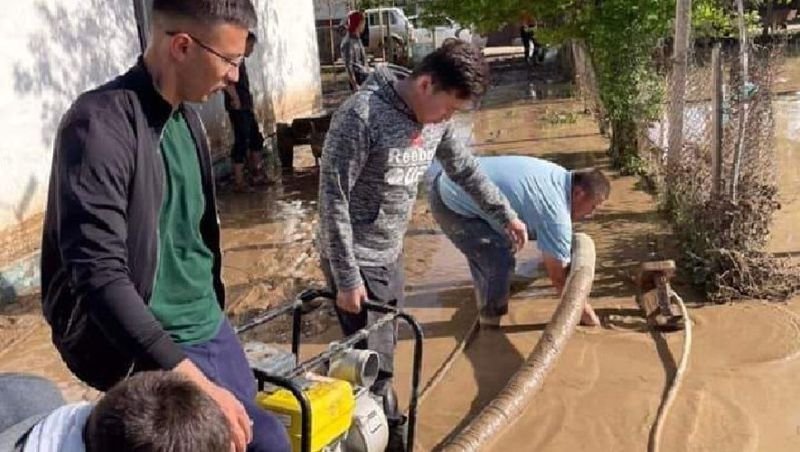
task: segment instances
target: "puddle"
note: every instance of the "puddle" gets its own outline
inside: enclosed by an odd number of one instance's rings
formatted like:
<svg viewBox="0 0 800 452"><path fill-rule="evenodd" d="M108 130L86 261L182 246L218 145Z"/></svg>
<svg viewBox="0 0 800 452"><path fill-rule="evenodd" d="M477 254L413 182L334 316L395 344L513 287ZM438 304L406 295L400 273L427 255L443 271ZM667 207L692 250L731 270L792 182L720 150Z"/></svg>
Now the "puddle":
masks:
<svg viewBox="0 0 800 452"><path fill-rule="evenodd" d="M793 256L800 256L800 234L796 226L800 220L800 172L796 171L800 163L800 94L790 96L780 96L774 103L776 131L775 138L775 151L777 162L779 185L779 200L782 206L775 214L771 231L771 237L766 250ZM799 59L796 64L800 65Z"/></svg>

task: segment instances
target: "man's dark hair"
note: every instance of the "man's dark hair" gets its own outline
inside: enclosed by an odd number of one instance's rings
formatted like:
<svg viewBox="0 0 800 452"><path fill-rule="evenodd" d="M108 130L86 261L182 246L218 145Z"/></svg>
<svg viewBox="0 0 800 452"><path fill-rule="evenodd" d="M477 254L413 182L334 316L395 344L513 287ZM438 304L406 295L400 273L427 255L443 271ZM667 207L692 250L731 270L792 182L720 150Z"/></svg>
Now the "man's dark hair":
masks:
<svg viewBox="0 0 800 452"><path fill-rule="evenodd" d="M215 25L221 23L228 23L237 25L247 29L254 29L257 24L257 15L251 0L153 0L153 12L174 18L187 19L209 25Z"/></svg>
<svg viewBox="0 0 800 452"><path fill-rule="evenodd" d="M258 38L254 32L250 31L248 34L246 41L248 45L254 45L258 42Z"/></svg>
<svg viewBox="0 0 800 452"><path fill-rule="evenodd" d="M489 69L480 50L473 45L457 39L449 38L441 47L426 56L413 70L411 77L415 78L424 75L430 75L434 84L439 89L448 92L454 92L458 98L477 100L486 93L489 83Z"/></svg>
<svg viewBox="0 0 800 452"><path fill-rule="evenodd" d="M607 177L599 169L593 168L586 168L573 171L572 182L573 188L579 187L585 192L589 194L596 200L606 200L610 193L610 183Z"/></svg>
<svg viewBox="0 0 800 452"><path fill-rule="evenodd" d="M93 410L87 422L84 434L87 452L226 452L230 451L231 435L227 419L215 401L192 382L178 373L166 371L139 373L121 382L106 393Z"/></svg>

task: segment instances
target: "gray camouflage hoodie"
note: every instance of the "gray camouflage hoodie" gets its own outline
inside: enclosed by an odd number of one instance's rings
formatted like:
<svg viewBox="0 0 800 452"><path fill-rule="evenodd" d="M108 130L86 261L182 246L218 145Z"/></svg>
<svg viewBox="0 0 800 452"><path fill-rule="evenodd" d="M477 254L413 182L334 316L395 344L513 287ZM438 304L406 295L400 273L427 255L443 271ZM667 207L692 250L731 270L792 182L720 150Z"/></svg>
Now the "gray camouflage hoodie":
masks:
<svg viewBox="0 0 800 452"><path fill-rule="evenodd" d="M481 209L493 216L502 225L517 217L505 198L480 170L477 161L464 143L456 139L452 121L424 125L417 122L414 114L394 89L395 76L385 68L378 68L360 89L346 101L333 116L325 142L321 161L319 202L320 224L318 243L322 257L329 259L336 285L340 289L352 289L362 284L359 266L384 266L395 262L402 251L403 239L417 194L418 184L434 157L439 160L448 176L474 198Z"/></svg>

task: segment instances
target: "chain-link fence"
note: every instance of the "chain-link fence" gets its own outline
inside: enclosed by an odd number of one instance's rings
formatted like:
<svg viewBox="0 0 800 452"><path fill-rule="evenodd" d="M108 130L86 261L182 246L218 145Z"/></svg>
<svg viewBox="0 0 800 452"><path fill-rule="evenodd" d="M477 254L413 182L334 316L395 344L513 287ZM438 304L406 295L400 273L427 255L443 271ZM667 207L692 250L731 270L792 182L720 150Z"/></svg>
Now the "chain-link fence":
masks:
<svg viewBox="0 0 800 452"><path fill-rule="evenodd" d="M702 286L711 299L726 300L741 298L785 298L800 291L800 272L789 262L761 252L768 241L773 214L779 208L772 89L785 47L780 37L773 36L758 43L748 39L743 47L738 39L690 39L686 48L687 57L684 66L674 56L674 39L667 40L653 52L652 70L659 75L666 93L659 120L638 122L638 156L644 160L649 179L656 190L682 247L683 265L696 284ZM598 119L603 131L606 123L597 81L589 53L581 42L571 42L570 46L577 94ZM747 61L745 72L742 61Z"/></svg>
<svg viewBox="0 0 800 452"><path fill-rule="evenodd" d="M571 59L571 63L575 88L575 93L576 97L582 100L587 111L591 113L597 119L600 124L601 133L605 133L607 127L605 111L601 102L598 90L598 83L592 61L585 43L578 40L571 40L567 46Z"/></svg>
<svg viewBox="0 0 800 452"><path fill-rule="evenodd" d="M779 208L775 149L772 87L782 54L782 44L774 40L764 44L747 43L744 49L736 39L713 43L691 41L684 84L674 69L678 64L663 64L668 96L660 120L640 125L640 153L649 163L649 168L683 248L684 263L697 284L704 286L711 299L726 300L746 297L767 298L784 298L797 292L800 287L798 272L786 261L776 259L761 252L768 240L773 214ZM742 61L747 61L747 71L743 70ZM671 130L674 122L681 131Z"/></svg>

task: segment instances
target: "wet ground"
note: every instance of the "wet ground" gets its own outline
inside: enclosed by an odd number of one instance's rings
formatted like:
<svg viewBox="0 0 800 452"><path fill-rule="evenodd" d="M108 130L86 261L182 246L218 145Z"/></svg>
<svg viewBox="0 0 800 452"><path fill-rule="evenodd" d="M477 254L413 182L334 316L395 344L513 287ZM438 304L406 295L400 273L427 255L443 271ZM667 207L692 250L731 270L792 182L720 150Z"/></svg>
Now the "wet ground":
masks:
<svg viewBox="0 0 800 452"><path fill-rule="evenodd" d="M587 451L643 451L667 379L674 373L683 339L682 334L651 335L636 307L631 276L641 261L657 257L671 257L675 249L649 195L638 189L637 180L612 173L605 151L608 144L581 103L569 98L570 88L553 73L543 72L530 78L521 65L507 61L481 111L460 120L479 154L521 154L541 156L569 167L599 166L612 178L612 197L591 221L577 227L595 238L599 263L591 299L605 323L603 328L580 328L530 408L493 444L490 450ZM675 286L694 307L691 314L695 322L694 346L687 377L666 425L662 450L793 451L800 440L800 393L794 379L800 369L800 304L755 303L704 307L679 280ZM279 186L244 195L221 192L220 203L223 232L224 268L231 317L236 323L292 298L299 290L322 283L312 240L316 222L317 177L309 149L296 149L298 170ZM557 302L547 281L538 280L515 294L500 332L479 332L456 357L442 380L426 392L421 408L417 450L435 450L497 393L534 347ZM440 233L428 211L423 192L416 205L405 248L408 309L423 326L426 335L423 382L428 382L467 337L476 315L469 275L464 259ZM24 371L42 374L58 382L69 400L92 399L97 395L76 382L60 362L49 341L49 331L41 319L36 296L0 309L0 371ZM771 249L788 253L800 251L795 225L800 216L796 150L800 148L800 99L785 97L776 101L777 143L783 208L777 217ZM318 352L340 336L331 310L325 305L306 318L304 355ZM397 382L402 398L408 395L412 344L407 330L398 347ZM290 329L286 323L275 322L255 330L245 338L285 343ZM520 260L537 261L535 247L528 247Z"/></svg>
<svg viewBox="0 0 800 452"><path fill-rule="evenodd" d="M800 159L800 89L797 94L778 97L775 102L775 116L776 132L775 151L778 163L779 192L780 210L774 219L768 250L786 255L800 256L800 231L797 227L797 220L800 216L800 174L797 170ZM800 79L800 60L797 66L798 81Z"/></svg>

